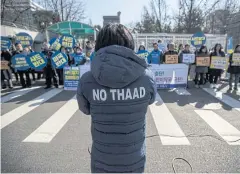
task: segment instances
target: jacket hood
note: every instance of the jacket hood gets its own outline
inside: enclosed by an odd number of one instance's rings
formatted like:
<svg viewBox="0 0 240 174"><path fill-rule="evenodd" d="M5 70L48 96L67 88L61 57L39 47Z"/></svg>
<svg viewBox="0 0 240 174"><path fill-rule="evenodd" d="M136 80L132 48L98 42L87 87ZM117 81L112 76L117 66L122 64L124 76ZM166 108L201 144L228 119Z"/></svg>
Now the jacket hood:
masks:
<svg viewBox="0 0 240 174"><path fill-rule="evenodd" d="M127 48L122 46L113 45L111 46L105 47L96 52L95 56L91 64L91 71L93 75L93 76L100 85L106 86L112 88L121 88L126 86L130 84L136 80L141 76L143 75L147 66L145 59L139 57L135 54L133 50Z"/></svg>

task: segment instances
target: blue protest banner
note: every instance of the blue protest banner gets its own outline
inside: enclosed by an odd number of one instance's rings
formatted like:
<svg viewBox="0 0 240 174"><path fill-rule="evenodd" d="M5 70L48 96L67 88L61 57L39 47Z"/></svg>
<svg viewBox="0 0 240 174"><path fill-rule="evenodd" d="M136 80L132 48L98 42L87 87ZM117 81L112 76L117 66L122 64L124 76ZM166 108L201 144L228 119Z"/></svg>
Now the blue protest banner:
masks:
<svg viewBox="0 0 240 174"><path fill-rule="evenodd" d="M60 44L66 48L73 48L74 47L76 42L74 37L71 35L63 35L60 39Z"/></svg>
<svg viewBox="0 0 240 174"><path fill-rule="evenodd" d="M79 67L74 66L72 67L66 66L68 67L64 67L64 90L72 90L76 91L78 86L78 83L80 75L79 71Z"/></svg>
<svg viewBox="0 0 240 174"><path fill-rule="evenodd" d="M31 53L30 55L28 55L27 59L27 63L28 63L30 67L36 70L41 70L46 66L47 62L47 61L45 57L42 53L36 52Z"/></svg>
<svg viewBox="0 0 240 174"><path fill-rule="evenodd" d="M206 44L206 37L203 32L197 32L199 33L195 33L191 38L191 42L192 46L196 47L197 48L201 47L202 45Z"/></svg>
<svg viewBox="0 0 240 174"><path fill-rule="evenodd" d="M85 54L83 53L79 54L74 54L73 56L75 64L76 65L81 65L82 61L85 57Z"/></svg>
<svg viewBox="0 0 240 174"><path fill-rule="evenodd" d="M61 47L60 40L59 38L52 38L49 42L50 48L52 48L52 50L57 51L59 51Z"/></svg>
<svg viewBox="0 0 240 174"><path fill-rule="evenodd" d="M13 66L14 66L15 69L22 71L29 69L30 67L28 63L27 58L25 55L21 54L18 54L14 56L11 61Z"/></svg>
<svg viewBox="0 0 240 174"><path fill-rule="evenodd" d="M53 64L54 68L59 69L63 68L68 62L68 58L67 55L59 51L58 51L54 53L51 58L52 66Z"/></svg>
<svg viewBox="0 0 240 174"><path fill-rule="evenodd" d="M16 35L16 42L17 42L21 43L23 47L32 46L33 42L33 41L32 37L27 33L21 32L17 34Z"/></svg>
<svg viewBox="0 0 240 174"><path fill-rule="evenodd" d="M1 36L1 50L5 50L10 49L11 45L11 40L7 37L5 37Z"/></svg>

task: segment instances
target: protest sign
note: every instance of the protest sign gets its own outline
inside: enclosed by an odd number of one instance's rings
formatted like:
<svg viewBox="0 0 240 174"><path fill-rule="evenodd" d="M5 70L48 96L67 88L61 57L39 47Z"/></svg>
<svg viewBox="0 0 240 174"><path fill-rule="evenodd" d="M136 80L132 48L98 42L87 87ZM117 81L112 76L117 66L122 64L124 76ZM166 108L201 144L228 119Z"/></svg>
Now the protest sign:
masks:
<svg viewBox="0 0 240 174"><path fill-rule="evenodd" d="M211 63L210 68L215 69L223 69L221 70L227 69L228 63L228 59L225 57L212 56L211 59Z"/></svg>
<svg viewBox="0 0 240 174"><path fill-rule="evenodd" d="M232 58L233 63L230 65L235 66L240 66L240 53L233 53Z"/></svg>
<svg viewBox="0 0 240 174"><path fill-rule="evenodd" d="M18 54L13 57L11 62L15 69L22 71L26 70L30 68L29 63L28 65L27 61L28 63L27 58L25 55L21 54Z"/></svg>
<svg viewBox="0 0 240 174"><path fill-rule="evenodd" d="M85 55L86 54L81 53L83 54L73 54L73 58L75 63L75 65L80 65L81 64L83 59L84 59Z"/></svg>
<svg viewBox="0 0 240 174"><path fill-rule="evenodd" d="M195 48L199 48L206 43L206 35L205 37L204 33L200 32L196 33L191 37L191 42L192 46L197 47Z"/></svg>
<svg viewBox="0 0 240 174"><path fill-rule="evenodd" d="M73 66L74 67L67 66L65 67L64 68L64 90L71 90L75 91L77 90L80 74L79 67Z"/></svg>
<svg viewBox="0 0 240 174"><path fill-rule="evenodd" d="M16 42L17 42L21 43L23 47L32 46L33 42L33 41L32 37L27 33L21 32L17 34L16 37Z"/></svg>
<svg viewBox="0 0 240 174"><path fill-rule="evenodd" d="M66 48L73 48L75 45L75 38L71 35L63 35L60 39L60 44Z"/></svg>
<svg viewBox="0 0 240 174"><path fill-rule="evenodd" d="M195 54L183 54L183 63L192 64L190 63L195 63Z"/></svg>
<svg viewBox="0 0 240 174"><path fill-rule="evenodd" d="M166 58L165 63L168 64L178 64L178 55L166 55Z"/></svg>
<svg viewBox="0 0 240 174"><path fill-rule="evenodd" d="M9 69L9 65L8 67L9 62L4 60L1 60L1 70L4 70Z"/></svg>
<svg viewBox="0 0 240 174"><path fill-rule="evenodd" d="M51 61L54 68L59 69L63 68L68 62L68 58L67 55L59 51L58 51L54 53L51 58Z"/></svg>
<svg viewBox="0 0 240 174"><path fill-rule="evenodd" d="M158 89L164 89L171 88L186 87L187 85L188 67L188 65L184 64L175 64L169 65L165 64L155 65L157 64L152 64L150 67L155 77L155 81Z"/></svg>
<svg viewBox="0 0 240 174"><path fill-rule="evenodd" d="M52 38L49 42L50 48L55 51L59 51L61 47L60 40L61 39L56 38Z"/></svg>
<svg viewBox="0 0 240 174"><path fill-rule="evenodd" d="M5 37L1 36L1 50L5 50L10 49L11 45L11 42L9 38L7 37Z"/></svg>
<svg viewBox="0 0 240 174"><path fill-rule="evenodd" d="M210 57L197 57L196 60L196 66L209 66L210 64Z"/></svg>
<svg viewBox="0 0 240 174"><path fill-rule="evenodd" d="M136 53L138 56L139 57L144 59L148 59L147 58L149 54L148 51L144 50L141 50Z"/></svg>
<svg viewBox="0 0 240 174"><path fill-rule="evenodd" d="M27 58L27 62L30 66L32 68L36 70L41 70L46 66L47 62L47 61L45 57L42 53L34 52L30 54Z"/></svg>

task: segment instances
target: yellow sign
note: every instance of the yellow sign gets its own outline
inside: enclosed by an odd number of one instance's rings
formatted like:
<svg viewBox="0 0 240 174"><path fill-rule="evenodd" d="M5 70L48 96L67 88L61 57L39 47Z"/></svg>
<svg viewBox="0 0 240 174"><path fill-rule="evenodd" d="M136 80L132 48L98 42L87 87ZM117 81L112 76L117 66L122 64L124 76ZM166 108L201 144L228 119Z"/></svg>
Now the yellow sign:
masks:
<svg viewBox="0 0 240 174"><path fill-rule="evenodd" d="M211 63L210 68L215 69L223 69L221 70L227 69L228 65L228 59L225 57L212 56L211 61Z"/></svg>
<svg viewBox="0 0 240 174"><path fill-rule="evenodd" d="M235 66L240 66L240 53L234 53L232 56L232 64L230 65Z"/></svg>
<svg viewBox="0 0 240 174"><path fill-rule="evenodd" d="M166 55L166 58L165 63L168 64L178 64L178 55Z"/></svg>
<svg viewBox="0 0 240 174"><path fill-rule="evenodd" d="M196 66L209 66L210 64L210 57L197 57L196 60Z"/></svg>
<svg viewBox="0 0 240 174"><path fill-rule="evenodd" d="M9 69L8 63L10 62L7 61L1 61L1 70L4 70Z"/></svg>

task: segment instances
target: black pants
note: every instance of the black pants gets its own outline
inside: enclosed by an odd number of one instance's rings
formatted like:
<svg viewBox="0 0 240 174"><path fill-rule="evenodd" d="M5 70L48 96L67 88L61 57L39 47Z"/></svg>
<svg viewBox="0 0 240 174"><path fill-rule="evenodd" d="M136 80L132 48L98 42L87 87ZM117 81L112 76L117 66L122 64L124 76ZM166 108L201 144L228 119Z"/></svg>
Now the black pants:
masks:
<svg viewBox="0 0 240 174"><path fill-rule="evenodd" d="M35 70L33 69L32 68L31 72L33 80L34 82L36 79L35 74Z"/></svg>
<svg viewBox="0 0 240 174"><path fill-rule="evenodd" d="M63 69L57 69L57 73L59 78L59 85L63 85L63 80L64 82L63 77Z"/></svg>
<svg viewBox="0 0 240 174"><path fill-rule="evenodd" d="M204 83L204 73L196 73L195 80L195 85L203 85ZM200 79L199 81L199 77L200 75Z"/></svg>
<svg viewBox="0 0 240 174"><path fill-rule="evenodd" d="M29 75L29 71L18 71L20 78L20 82L23 88L24 87L30 87L31 85L31 80ZM26 76L26 80L25 81L24 74Z"/></svg>
<svg viewBox="0 0 240 174"><path fill-rule="evenodd" d="M15 76L17 82L18 81L19 81L18 73L16 72L14 68L11 67L11 69Z"/></svg>
<svg viewBox="0 0 240 174"><path fill-rule="evenodd" d="M217 83L219 76L215 76L210 74L209 78L209 82L212 84L217 84Z"/></svg>
<svg viewBox="0 0 240 174"><path fill-rule="evenodd" d="M52 78L53 80L54 86L58 86L58 77L56 71L56 70L51 67L46 67L45 71L46 77L46 83L47 87L51 87L52 85Z"/></svg>

